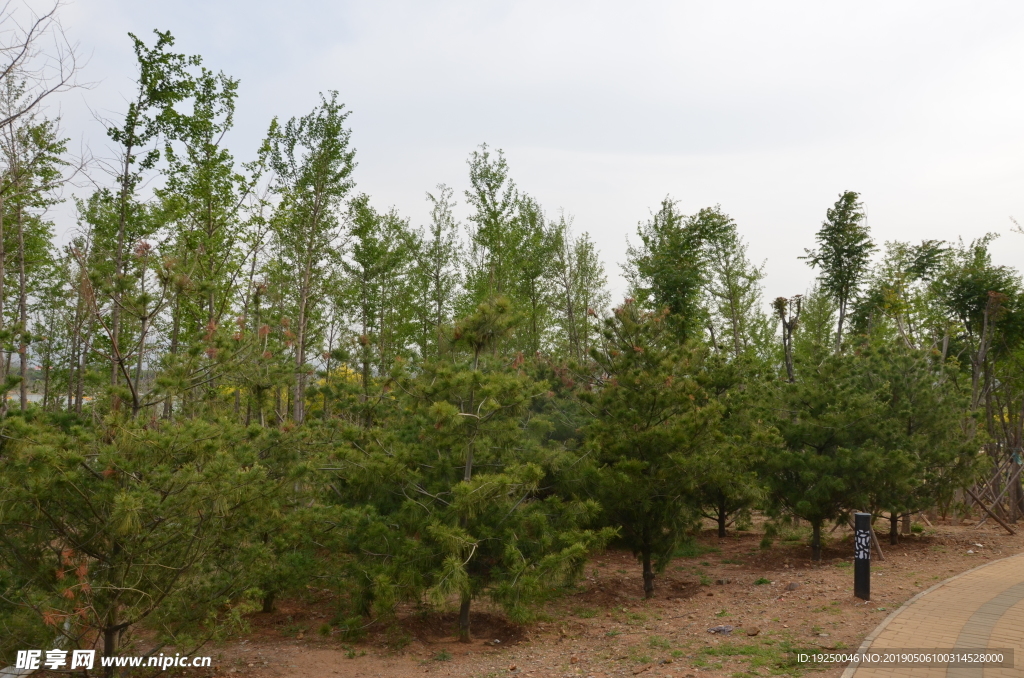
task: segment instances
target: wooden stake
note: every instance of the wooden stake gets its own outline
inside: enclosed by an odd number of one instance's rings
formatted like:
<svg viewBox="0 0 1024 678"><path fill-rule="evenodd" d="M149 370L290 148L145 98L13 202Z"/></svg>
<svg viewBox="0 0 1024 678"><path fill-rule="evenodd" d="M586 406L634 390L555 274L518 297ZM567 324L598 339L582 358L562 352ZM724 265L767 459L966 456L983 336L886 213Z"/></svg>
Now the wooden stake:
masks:
<svg viewBox="0 0 1024 678"><path fill-rule="evenodd" d="M1001 525L1005 529L1007 530L1010 535L1014 535L1017 533L994 513L982 502L978 498L969 488L964 488L965 490L985 512Z"/></svg>

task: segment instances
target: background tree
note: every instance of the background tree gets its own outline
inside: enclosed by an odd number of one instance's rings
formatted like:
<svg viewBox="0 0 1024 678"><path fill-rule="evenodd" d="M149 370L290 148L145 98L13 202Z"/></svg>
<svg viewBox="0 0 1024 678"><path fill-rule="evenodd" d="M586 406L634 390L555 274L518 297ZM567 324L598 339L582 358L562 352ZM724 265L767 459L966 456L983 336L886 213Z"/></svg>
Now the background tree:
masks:
<svg viewBox="0 0 1024 678"><path fill-rule="evenodd" d="M441 332L443 327L452 323L459 297L462 293L463 266L460 259L463 253L463 248L459 238L460 225L453 215L455 204L452 189L440 183L434 193L428 193L427 198L431 205L431 220L425 232L418 235L414 278L416 291L417 341L420 356L425 359L438 357L441 347Z"/></svg>
<svg viewBox="0 0 1024 678"><path fill-rule="evenodd" d="M303 422L307 379L307 354L324 311L323 303L340 236L338 210L344 198L353 186L350 176L354 167L354 150L349 148L351 132L344 126L348 114L333 91L329 99L321 96L321 104L305 117L290 120L282 127L273 122L268 137L269 165L275 175L275 192L280 201L272 219L276 256L287 266L287 276L297 283L283 286L289 296L289 305L295 314L295 387L292 416L296 422Z"/></svg>
<svg viewBox="0 0 1024 678"><path fill-rule="evenodd" d="M600 319L606 312L610 296L606 290L607 278L593 241L584 233L577 236L571 230L572 219L563 214L551 226L551 249L552 309L556 331L556 350L561 342L560 351L581 363L588 357L600 330Z"/></svg>
<svg viewBox="0 0 1024 678"><path fill-rule="evenodd" d="M826 218L815 237L819 247L815 250L806 250L805 258L811 267L821 269L819 280L822 290L834 299L838 313L835 346L836 352L841 349L843 330L850 304L854 301L867 274L871 255L876 249L867 226L863 223L866 217L858 193L847 191L842 193L833 207L827 210Z"/></svg>

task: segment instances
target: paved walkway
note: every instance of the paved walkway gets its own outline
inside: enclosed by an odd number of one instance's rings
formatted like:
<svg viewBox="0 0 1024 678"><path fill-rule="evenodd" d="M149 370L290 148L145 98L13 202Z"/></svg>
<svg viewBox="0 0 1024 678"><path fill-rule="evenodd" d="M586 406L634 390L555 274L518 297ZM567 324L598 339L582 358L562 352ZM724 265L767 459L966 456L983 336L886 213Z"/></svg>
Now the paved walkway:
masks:
<svg viewBox="0 0 1024 678"><path fill-rule="evenodd" d="M1013 667L922 667L904 666L882 667L848 667L842 678L1024 678L1024 554L990 563L958 575L919 594L887 618L865 640L859 652L893 649L1012 648L1015 654Z"/></svg>

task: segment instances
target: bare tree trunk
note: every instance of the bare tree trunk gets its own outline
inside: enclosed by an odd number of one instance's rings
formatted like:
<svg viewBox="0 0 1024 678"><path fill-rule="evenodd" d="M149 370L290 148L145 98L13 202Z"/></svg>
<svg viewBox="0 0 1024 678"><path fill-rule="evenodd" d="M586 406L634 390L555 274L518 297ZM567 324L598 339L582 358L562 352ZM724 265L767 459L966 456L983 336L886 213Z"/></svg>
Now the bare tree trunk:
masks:
<svg viewBox="0 0 1024 678"><path fill-rule="evenodd" d="M471 596L463 592L461 600L459 616L459 641L465 643L471 642L470 629L470 618Z"/></svg>
<svg viewBox="0 0 1024 678"><path fill-rule="evenodd" d="M180 291L175 296L175 301L174 308L172 312L172 327L170 343L168 351L172 359L177 355L178 349L180 329ZM170 419L173 411L173 394L167 394L166 398L163 405L163 411L162 415L164 419Z"/></svg>
<svg viewBox="0 0 1024 678"><path fill-rule="evenodd" d="M46 360L43 366L44 380L42 399L42 407L44 412L48 411L49 399L49 393L50 373L51 369L50 364L50 360Z"/></svg>
<svg viewBox="0 0 1024 678"><path fill-rule="evenodd" d="M650 548L645 547L642 553L643 583L645 599L650 599L654 597L655 583L655 574L652 567L652 556Z"/></svg>
<svg viewBox="0 0 1024 678"><path fill-rule="evenodd" d="M85 334L86 339L80 357L80 362L77 371L76 403L75 408L78 415L82 415L84 395L84 372L88 359L91 348L92 339L95 328L95 320L93 316L90 316L88 331Z"/></svg>
<svg viewBox="0 0 1024 678"><path fill-rule="evenodd" d="M19 350L19 373L21 378L19 391L21 411L26 411L28 402L28 388L27 379L28 357L27 353L28 347L25 338L28 331L25 250L23 212L19 206L17 219L18 233L19 267L19 300L18 304L19 320Z"/></svg>
<svg viewBox="0 0 1024 678"><path fill-rule="evenodd" d="M727 523L727 514L725 497L721 494L720 496L717 509L718 538L725 538L727 535L726 531Z"/></svg>
<svg viewBox="0 0 1024 678"><path fill-rule="evenodd" d="M4 203L3 196L0 194L0 331L2 331L5 324L4 312L5 290L4 284L6 273L6 256L4 232ZM7 410L6 401L6 396L7 392L5 388L0 394L0 411L5 415ZM0 361L0 383L5 383L8 373L4 365L4 361Z"/></svg>
<svg viewBox="0 0 1024 678"><path fill-rule="evenodd" d="M839 354L842 344L842 332L845 319L847 303L845 299L841 299L839 306L839 314L837 326L837 331L835 343L835 352Z"/></svg>

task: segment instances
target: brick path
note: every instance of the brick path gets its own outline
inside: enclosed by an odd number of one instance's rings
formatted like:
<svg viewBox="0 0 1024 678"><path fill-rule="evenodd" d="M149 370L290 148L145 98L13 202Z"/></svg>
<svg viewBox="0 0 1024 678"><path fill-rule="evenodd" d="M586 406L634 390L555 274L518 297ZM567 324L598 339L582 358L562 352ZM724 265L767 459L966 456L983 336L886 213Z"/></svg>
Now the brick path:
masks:
<svg viewBox="0 0 1024 678"><path fill-rule="evenodd" d="M1024 674L1024 554L990 563L961 574L937 585L916 596L887 618L866 638L859 651L893 649L1011 648L1015 651L1014 667L955 667L929 668L905 666L895 667L848 667L841 678L1021 678Z"/></svg>

